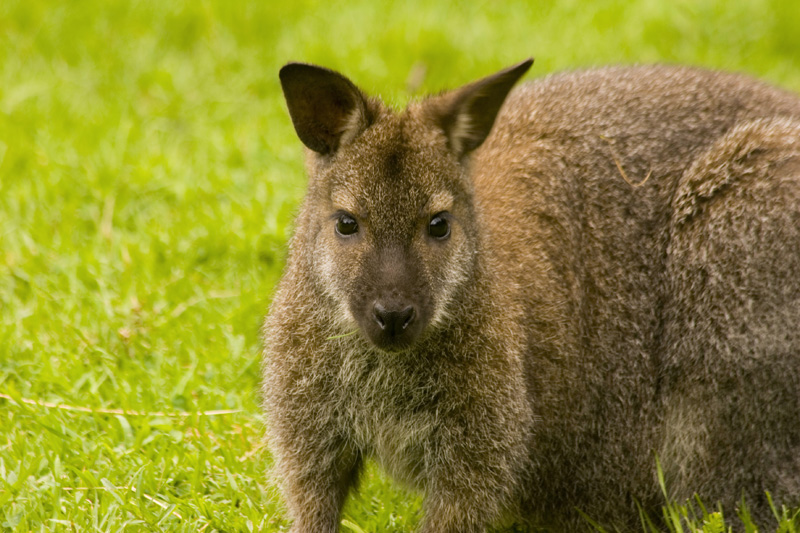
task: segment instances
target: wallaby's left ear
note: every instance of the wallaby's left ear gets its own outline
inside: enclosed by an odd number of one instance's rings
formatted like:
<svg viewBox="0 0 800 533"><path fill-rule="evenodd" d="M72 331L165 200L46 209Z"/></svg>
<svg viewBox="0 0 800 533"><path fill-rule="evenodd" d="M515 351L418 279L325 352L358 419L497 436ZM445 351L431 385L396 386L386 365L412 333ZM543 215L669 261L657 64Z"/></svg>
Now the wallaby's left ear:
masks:
<svg viewBox="0 0 800 533"><path fill-rule="evenodd" d="M334 71L318 66L300 63L289 63L280 70L279 76L290 115L299 138L310 149L323 155L328 155L337 151L340 146L352 140L369 126L370 119L366 97L349 79Z"/></svg>
<svg viewBox="0 0 800 533"><path fill-rule="evenodd" d="M463 156L480 146L489 134L501 107L512 87L533 64L534 59L530 58L516 65L444 95L435 104L435 118L447 136L450 149L459 157Z"/></svg>

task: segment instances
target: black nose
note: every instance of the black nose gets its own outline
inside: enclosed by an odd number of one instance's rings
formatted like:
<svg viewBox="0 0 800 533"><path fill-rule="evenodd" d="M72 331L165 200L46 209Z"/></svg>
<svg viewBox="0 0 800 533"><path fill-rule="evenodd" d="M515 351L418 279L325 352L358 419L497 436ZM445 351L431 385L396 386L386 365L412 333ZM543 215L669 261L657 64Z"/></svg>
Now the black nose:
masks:
<svg viewBox="0 0 800 533"><path fill-rule="evenodd" d="M416 316L416 310L411 304L401 309L391 307L389 308L384 307L380 302L375 302L373 309L373 315L374 319L387 336L393 337L402 334L414 320Z"/></svg>

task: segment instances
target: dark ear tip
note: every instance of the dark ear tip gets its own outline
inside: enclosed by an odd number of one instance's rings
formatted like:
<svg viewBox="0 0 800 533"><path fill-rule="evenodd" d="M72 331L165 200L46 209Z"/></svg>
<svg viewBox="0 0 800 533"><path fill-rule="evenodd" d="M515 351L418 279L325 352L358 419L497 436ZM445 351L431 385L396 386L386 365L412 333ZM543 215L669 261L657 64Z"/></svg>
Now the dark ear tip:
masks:
<svg viewBox="0 0 800 533"><path fill-rule="evenodd" d="M338 84L344 84L352 91L358 91L351 81L341 74L333 70L313 64L298 62L291 62L284 65L279 72L279 78L283 87L286 88L290 86L316 84L331 82Z"/></svg>
<svg viewBox="0 0 800 533"><path fill-rule="evenodd" d="M518 72L520 76L526 72L530 69L534 62L534 58L531 57L515 65L508 69L509 71Z"/></svg>
<svg viewBox="0 0 800 533"><path fill-rule="evenodd" d="M289 73L296 68L299 63L293 62L289 62L281 67L279 71L279 77L283 78L285 75Z"/></svg>
<svg viewBox="0 0 800 533"><path fill-rule="evenodd" d="M321 70L321 67L316 66L304 63L296 62L289 62L282 67L279 72L279 78L283 81L290 77L299 73L306 72L310 72L316 70Z"/></svg>

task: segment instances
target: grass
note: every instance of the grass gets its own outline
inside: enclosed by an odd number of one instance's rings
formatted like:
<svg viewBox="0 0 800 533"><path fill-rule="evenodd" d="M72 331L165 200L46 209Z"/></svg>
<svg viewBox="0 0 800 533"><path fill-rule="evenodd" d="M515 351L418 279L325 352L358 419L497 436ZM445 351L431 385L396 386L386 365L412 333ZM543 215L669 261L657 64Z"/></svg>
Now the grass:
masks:
<svg viewBox="0 0 800 533"><path fill-rule="evenodd" d="M258 408L259 328L284 260L292 215L303 193L302 151L284 109L276 70L288 60L307 60L343 70L365 89L399 106L417 94L460 84L532 55L537 57L533 75L600 63L671 61L744 71L800 91L799 3L792 1L624 0L495 3L355 0L347 5L307 0L276 2L76 0L72 1L3 0L0 9L0 531L278 531L288 527L280 499L266 471L270 462ZM409 531L419 519L419 497L404 492L370 468L363 491L346 507L344 531Z"/></svg>

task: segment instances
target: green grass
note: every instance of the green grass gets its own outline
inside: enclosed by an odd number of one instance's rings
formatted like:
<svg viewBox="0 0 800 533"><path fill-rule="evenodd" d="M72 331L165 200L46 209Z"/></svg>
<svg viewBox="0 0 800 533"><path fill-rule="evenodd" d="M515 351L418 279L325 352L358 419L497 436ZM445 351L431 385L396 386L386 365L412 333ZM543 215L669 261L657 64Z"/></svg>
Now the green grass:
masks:
<svg viewBox="0 0 800 533"><path fill-rule="evenodd" d="M795 1L665 1L453 2L356 0L345 5L305 0L277 2L76 0L72 1L4 0L0 3L0 395L0 531L277 531L287 527L278 493L266 472L270 463L258 407L259 327L282 266L293 213L303 192L302 152L283 106L276 70L289 59L310 61L343 70L364 88L399 106L419 93L458 85L532 55L538 58L532 75L600 63L669 61L745 71L800 91L800 4ZM352 531L409 531L419 519L419 497L404 492L370 468L361 495L349 503L345 514ZM92 409L88 412L26 403L24 399ZM411 71L426 73L420 85L406 83ZM201 414L219 409L235 412L218 415Z"/></svg>

